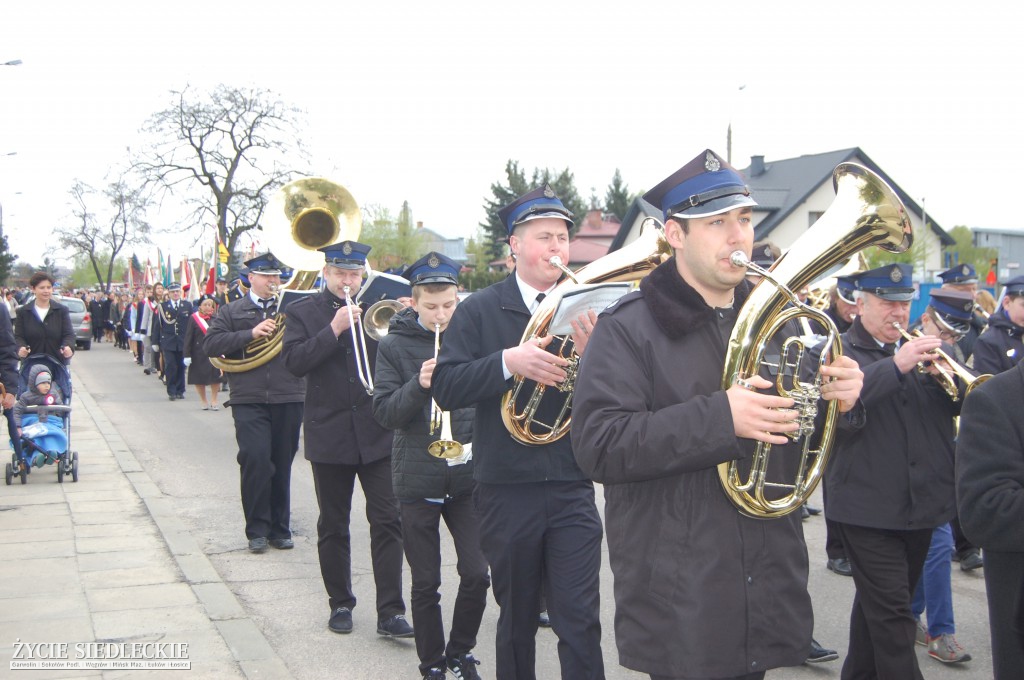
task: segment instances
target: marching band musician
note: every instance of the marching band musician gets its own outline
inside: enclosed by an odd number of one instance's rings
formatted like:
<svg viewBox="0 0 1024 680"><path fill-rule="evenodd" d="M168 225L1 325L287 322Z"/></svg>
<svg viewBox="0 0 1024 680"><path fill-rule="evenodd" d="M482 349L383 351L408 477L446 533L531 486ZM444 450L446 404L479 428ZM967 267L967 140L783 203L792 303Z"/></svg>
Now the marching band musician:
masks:
<svg viewBox="0 0 1024 680"><path fill-rule="evenodd" d="M248 549L256 554L266 552L269 546L282 550L294 548L290 525L290 479L293 460L296 453L303 412L304 381L285 369L282 357L279 353L259 368L228 373L230 400L224 404L231 408L239 450L237 460L240 467L241 495ZM281 263L269 252L248 260L251 286L247 295L221 308L211 317L203 345L207 356L244 357L245 347L257 339L270 337L277 329L277 298L274 292L280 281Z"/></svg>
<svg viewBox="0 0 1024 680"><path fill-rule="evenodd" d="M184 356L184 340L191 316L194 311L190 302L182 299L182 288L180 283L172 282L167 287L170 298L159 305L153 327L155 332L152 339L153 351L162 354L164 363L164 373L166 380L166 389L169 401L184 400L186 390Z"/></svg>
<svg viewBox="0 0 1024 680"><path fill-rule="evenodd" d="M971 296L972 302L978 291L978 278L976 270L972 264L960 264L954 266L938 275L943 282L942 288L967 293ZM968 330L956 344L962 352L965 361L972 357L975 344L981 334L985 329L986 321L982 316L973 314Z"/></svg>
<svg viewBox="0 0 1024 680"><path fill-rule="evenodd" d="M535 654L542 582L552 627L559 639L558 652L563 679L598 680L604 678L599 610L599 580L602 528L595 501L593 484L575 462L569 436L531 447L513 438L502 423L501 400L517 375L551 386L566 378L563 368L568 362L543 349L554 340L551 336L519 343L541 298L555 288L563 272L549 261L555 255L568 262L568 235L573 216L548 186L524 194L499 211L516 264L514 274L463 300L452 318L432 378L435 400L446 411L475 406L474 435L474 502L480 517L482 550L490 566L493 594L500 607L496 639L496 677L500 680L532 680L535 676ZM576 352L582 354L596 318L592 314L573 321ZM541 417L554 417L548 400L539 407Z"/></svg>
<svg viewBox="0 0 1024 680"><path fill-rule="evenodd" d="M985 550L985 581L991 638L993 680L1019 680L1024 666L1024 420L1020 416L1020 408L1024 400L1024 362L1018 364L976 387L965 401L956 452L957 500L961 519L967 535Z"/></svg>
<svg viewBox="0 0 1024 680"><path fill-rule="evenodd" d="M989 317L987 329L979 338L974 348L974 369L979 373L997 374L1013 369L1024 357L1024 299L1024 276L1018 276L1007 282L1001 304L998 310Z"/></svg>
<svg viewBox="0 0 1024 680"><path fill-rule="evenodd" d="M910 264L890 264L855 275L858 314L850 330L841 336L844 351L858 362L865 374L861 398L869 415L863 429L839 442L826 474L829 496L825 515L837 523L852 567L856 593L851 610L849 650L841 675L843 679L875 677L881 680L908 680L922 677L915 652L916 624L911 612L911 596L920 577L934 528L948 522L956 512L953 485L953 418L959 411L959 401L952 400L933 377L918 370L919 363L934 375L934 351L943 344L939 337L924 336L904 341L895 324L907 329L910 303L914 295Z"/></svg>
<svg viewBox="0 0 1024 680"><path fill-rule="evenodd" d="M354 301L360 287L370 246L351 240L319 248L326 258L322 274L325 286L320 292L289 305L283 352L285 364L294 375L306 377L306 416L304 420L304 454L310 462L320 514L317 525L319 562L330 608L328 627L334 633L347 634L353 630L352 610L357 605L352 583L349 523L355 479L359 479L366 501L366 512L370 525L372 562L376 589L377 634L404 639L415 635L404 616L406 608L402 592L402 564L403 552L398 504L393 492L391 468L392 432L380 426L373 417L372 400L360 380L354 352L361 352L352 335L363 332L361 324L351 325L360 319L363 311ZM367 356L363 367L371 376L376 366L377 341L366 339ZM352 304L347 304L345 290L347 286Z"/></svg>
<svg viewBox="0 0 1024 680"><path fill-rule="evenodd" d="M448 460L432 456L428 446L442 438L443 427L433 431L431 380L435 363L435 339L443 343L445 331L456 308L459 264L438 252L430 252L402 273L412 284L412 306L399 311L391 321L389 332L379 343L375 376L374 415L382 426L395 431L392 458L392 475L395 494L400 502L403 544L412 575L412 614L421 675L429 680L446 677L446 667L459 680L480 680L472 653L485 608L489 580L487 563L480 549L479 519L473 504L473 464L471 452L473 409L461 409L449 414L452 438L464 447L461 456ZM440 521L443 517L455 545L460 582L458 587L447 646L440 604L441 568Z"/></svg>
<svg viewBox="0 0 1024 680"><path fill-rule="evenodd" d="M609 554L615 579L615 628L620 664L660 680L725 678L762 679L767 669L801 664L808 659L812 640L813 616L807 586L807 551L799 512L767 521L740 514L720 487L717 465L750 456L756 440L783 446L797 426L793 399L757 392L773 385L758 374L725 390L721 388L727 342L752 285L744 279L748 269L731 264L730 255L739 249L750 257L753 239L752 200L740 174L715 152L706 150L647 193L644 198L664 212L665 237L675 254L641 281L639 288L604 310L582 361L574 402L572 440L582 470L604 486ZM821 370L832 380L824 385L823 398L838 400L848 426L857 427L864 414L856 405L861 375L854 362L843 356ZM782 456L772 456L772 469L777 472Z"/></svg>

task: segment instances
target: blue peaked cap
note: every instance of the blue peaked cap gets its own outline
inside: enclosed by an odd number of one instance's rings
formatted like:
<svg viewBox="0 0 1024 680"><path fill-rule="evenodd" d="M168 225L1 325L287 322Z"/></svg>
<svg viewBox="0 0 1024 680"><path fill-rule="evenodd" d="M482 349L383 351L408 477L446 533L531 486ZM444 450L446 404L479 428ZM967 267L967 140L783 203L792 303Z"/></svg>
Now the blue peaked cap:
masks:
<svg viewBox="0 0 1024 680"><path fill-rule="evenodd" d="M318 248L318 251L324 253L326 265L344 269L356 270L365 268L367 256L371 249L371 246L354 241L348 240Z"/></svg>
<svg viewBox="0 0 1024 680"><path fill-rule="evenodd" d="M433 250L405 269L402 275L412 286L429 283L439 283L458 284L459 263Z"/></svg>
<svg viewBox="0 0 1024 680"><path fill-rule="evenodd" d="M550 217L564 220L570 230L573 225L573 216L550 187L546 185L524 194L508 205L500 209L498 215L505 226L508 234L511 235L515 227L530 220Z"/></svg>
<svg viewBox="0 0 1024 680"><path fill-rule="evenodd" d="M757 205L739 172L712 150L707 149L645 194L644 199L662 210L665 221L674 216L689 218L712 216L737 208Z"/></svg>
<svg viewBox="0 0 1024 680"><path fill-rule="evenodd" d="M886 300L895 301L909 301L913 299L915 291L912 280L912 267L908 264L891 264L862 272L853 276L858 290L869 293Z"/></svg>
<svg viewBox="0 0 1024 680"><path fill-rule="evenodd" d="M947 284L956 284L977 283L978 277L975 268L969 264L959 264L937 275Z"/></svg>

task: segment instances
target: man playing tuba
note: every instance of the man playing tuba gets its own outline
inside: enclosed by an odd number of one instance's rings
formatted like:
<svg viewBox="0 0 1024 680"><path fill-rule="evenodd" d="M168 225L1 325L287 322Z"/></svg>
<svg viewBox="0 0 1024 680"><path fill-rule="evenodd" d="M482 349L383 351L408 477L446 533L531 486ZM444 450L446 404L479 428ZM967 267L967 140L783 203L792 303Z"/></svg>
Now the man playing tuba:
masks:
<svg viewBox="0 0 1024 680"><path fill-rule="evenodd" d="M241 357L239 370L229 372L230 400L224 404L231 408L239 450L237 458L241 475L241 495L246 524L245 529L249 550L255 553L265 552L269 546L279 549L293 548L290 527L290 476L303 415L304 380L286 371L279 347L270 359L257 368L245 370L245 349L254 343L263 348L278 332L276 291L280 283L281 263L269 252L246 261L251 287L246 295L220 308L210 321L203 348L209 357Z"/></svg>
<svg viewBox="0 0 1024 680"><path fill-rule="evenodd" d="M722 390L726 348L739 309L752 290L744 267L731 264L731 255L739 249L750 259L753 240L752 199L739 173L708 149L647 193L644 199L663 210L666 236L674 255L643 279L639 287L603 311L580 366L571 433L577 460L585 473L604 485L609 556L615 577L616 639L621 664L657 679L762 678L766 669L800 664L808 659L812 640L812 610L807 588L807 559L799 512L768 520L754 519L738 511L720 487L718 465L749 458L757 440L781 447L797 428L793 399L759 392L773 384L758 374ZM862 376L854 361L841 356L824 368L823 399L838 400L844 414L855 408ZM771 458L775 468L796 457L789 449ZM792 336L801 332L793 323Z"/></svg>

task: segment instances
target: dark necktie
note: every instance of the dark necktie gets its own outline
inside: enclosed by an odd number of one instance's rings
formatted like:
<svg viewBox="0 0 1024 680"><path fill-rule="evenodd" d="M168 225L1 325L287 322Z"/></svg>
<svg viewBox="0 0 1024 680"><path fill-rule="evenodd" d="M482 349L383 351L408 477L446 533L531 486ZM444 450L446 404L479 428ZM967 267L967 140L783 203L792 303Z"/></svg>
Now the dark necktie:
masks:
<svg viewBox="0 0 1024 680"><path fill-rule="evenodd" d="M265 299L265 300L261 299L260 303L263 309L263 315L264 319L268 318L270 314L270 308L274 300L273 298Z"/></svg>
<svg viewBox="0 0 1024 680"><path fill-rule="evenodd" d="M888 356L893 356L897 349L897 345L894 343L884 344L883 348Z"/></svg>
<svg viewBox="0 0 1024 680"><path fill-rule="evenodd" d="M537 295L535 299L536 303L533 307L533 311L537 309L546 296L547 295L542 292Z"/></svg>

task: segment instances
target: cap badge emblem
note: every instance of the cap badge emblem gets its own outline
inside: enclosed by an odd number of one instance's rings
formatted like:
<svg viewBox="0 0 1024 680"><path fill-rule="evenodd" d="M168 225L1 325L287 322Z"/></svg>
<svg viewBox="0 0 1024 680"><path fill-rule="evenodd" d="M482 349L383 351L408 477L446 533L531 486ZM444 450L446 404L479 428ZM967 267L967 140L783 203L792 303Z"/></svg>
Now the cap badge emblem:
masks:
<svg viewBox="0 0 1024 680"><path fill-rule="evenodd" d="M893 267L890 271L890 278L894 283L898 283L903 279L903 275L901 270L897 267Z"/></svg>
<svg viewBox="0 0 1024 680"><path fill-rule="evenodd" d="M347 243L345 243L342 249L342 252L346 255L350 255L353 251L351 244Z"/></svg>
<svg viewBox="0 0 1024 680"><path fill-rule="evenodd" d="M554 192L550 187L551 186L545 186L544 189L544 193L543 191L545 197L550 199L555 197L555 193Z"/></svg>
<svg viewBox="0 0 1024 680"><path fill-rule="evenodd" d="M440 266L440 261L436 255L431 255L427 262L428 266L432 269L436 269Z"/></svg>
<svg viewBox="0 0 1024 680"><path fill-rule="evenodd" d="M967 265L964 265L961 270L961 271L964 276L968 276L969 274L969 269Z"/></svg>
<svg viewBox="0 0 1024 680"><path fill-rule="evenodd" d="M716 172L720 170L721 166L719 160L709 151L706 155L705 166L706 170L710 172Z"/></svg>
<svg viewBox="0 0 1024 680"><path fill-rule="evenodd" d="M965 302L963 306L963 311L968 312L973 310L973 306L970 302Z"/></svg>

